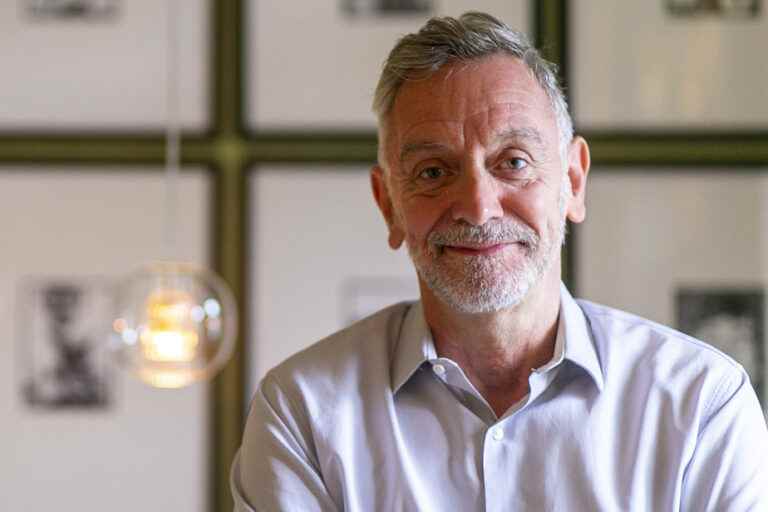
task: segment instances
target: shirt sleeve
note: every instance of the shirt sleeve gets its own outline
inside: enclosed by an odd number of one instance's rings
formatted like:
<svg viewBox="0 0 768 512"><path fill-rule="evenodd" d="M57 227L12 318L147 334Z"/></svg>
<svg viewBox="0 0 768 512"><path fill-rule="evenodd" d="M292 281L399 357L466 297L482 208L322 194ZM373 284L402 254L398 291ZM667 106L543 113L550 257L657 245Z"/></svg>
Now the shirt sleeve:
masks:
<svg viewBox="0 0 768 512"><path fill-rule="evenodd" d="M763 511L768 510L768 433L764 416L747 374L743 372L733 374L725 380L712 398L708 408L711 412L701 427L693 457L684 476L681 510L693 512L709 511L736 512Z"/></svg>
<svg viewBox="0 0 768 512"><path fill-rule="evenodd" d="M329 512L338 510L327 490L320 473L314 448L308 417L292 405L289 398L269 375L262 382L252 402L241 447L233 464L230 480L236 512L289 511L316 511Z"/></svg>

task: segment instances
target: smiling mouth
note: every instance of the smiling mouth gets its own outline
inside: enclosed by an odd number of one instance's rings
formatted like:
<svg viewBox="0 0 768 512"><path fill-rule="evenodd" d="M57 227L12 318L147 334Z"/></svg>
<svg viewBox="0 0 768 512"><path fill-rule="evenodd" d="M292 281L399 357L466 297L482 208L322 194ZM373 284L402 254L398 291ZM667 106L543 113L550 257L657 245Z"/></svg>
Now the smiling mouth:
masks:
<svg viewBox="0 0 768 512"><path fill-rule="evenodd" d="M508 246L515 245L525 246L525 242L502 242L504 243L499 243L484 245L465 244L457 245L444 245L442 248L444 252L449 251L470 256L486 256L495 254L502 251Z"/></svg>

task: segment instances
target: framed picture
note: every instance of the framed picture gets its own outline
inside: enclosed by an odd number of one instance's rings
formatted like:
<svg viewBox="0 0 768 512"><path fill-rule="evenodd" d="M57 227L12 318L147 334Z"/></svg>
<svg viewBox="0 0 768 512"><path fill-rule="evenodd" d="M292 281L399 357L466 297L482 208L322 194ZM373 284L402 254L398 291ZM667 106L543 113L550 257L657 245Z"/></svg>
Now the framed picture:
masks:
<svg viewBox="0 0 768 512"><path fill-rule="evenodd" d="M162 169L119 166L5 166L0 167L0 230L3 234L3 256L0 260L0 340L0 374L7 376L7 385L0 387L1 427L0 450L7 455L0 462L0 473L6 478L1 505L4 510L65 510L156 511L177 510L205 512L208 504L208 388L202 384L174 391L151 388L104 359L102 333L106 324L111 325L108 285L148 260L163 257L164 186ZM205 169L186 168L177 181L182 208L176 240L179 257L203 264L207 261L210 241L208 219L211 178Z"/></svg>
<svg viewBox="0 0 768 512"><path fill-rule="evenodd" d="M570 96L576 125L582 130L686 131L691 132L765 132L768 128L768 104L765 100L765 92L768 88L768 68L758 65L748 56L765 46L768 23L761 0L732 1L688 0L654 0L642 2L616 2L597 0L570 10L569 43Z"/></svg>
<svg viewBox="0 0 768 512"><path fill-rule="evenodd" d="M249 336L250 360L248 397L252 395L258 382L268 370L289 356L359 319L389 304L419 298L417 279L406 250L392 251L387 244L387 229L372 196L367 168L362 166L273 166L253 168L249 177L253 209L250 239L252 270L250 278L250 316L253 320Z"/></svg>
<svg viewBox="0 0 768 512"><path fill-rule="evenodd" d="M730 355L745 368L755 389L761 394L764 390L765 364L765 297L763 288L746 288L736 289L681 287L676 294L676 306L677 328L684 332L704 341Z"/></svg>
<svg viewBox="0 0 768 512"><path fill-rule="evenodd" d="M0 97L4 98L0 111L0 133L80 132L132 132L161 130L166 122L167 26L167 1L142 0L8 0L0 3L0 43L4 78L0 83ZM211 37L209 0L185 0L179 8L179 56L178 71L180 87L178 110L183 129L193 132L205 132L210 124L209 41Z"/></svg>
<svg viewBox="0 0 768 512"><path fill-rule="evenodd" d="M92 278L73 279L67 276L37 276L24 279L17 290L16 344L22 361L21 370L24 376L20 384L22 396L29 406L44 408L106 408L112 400L111 380L113 373L107 341L111 330L111 318L114 314L114 288L106 279Z"/></svg>
<svg viewBox="0 0 768 512"><path fill-rule="evenodd" d="M578 227L577 261L578 295L698 335L710 332L710 342L753 370L752 379L760 396L765 396L761 387L765 381L763 325L765 303L759 297L768 279L766 263L768 256L768 173L752 169L719 169L681 168L659 169L631 168L598 168L593 171L587 194L587 220ZM748 332L753 349L749 354L735 341L730 345L719 343L711 334L725 322L710 325L703 320L713 310L731 325ZM743 297L738 290L749 291Z"/></svg>
<svg viewBox="0 0 768 512"><path fill-rule="evenodd" d="M108 20L118 15L120 6L120 0L24 0L23 7L25 13L30 19L43 20L65 19L70 20Z"/></svg>
<svg viewBox="0 0 768 512"><path fill-rule="evenodd" d="M252 130L304 131L327 129L343 131L374 129L376 121L371 109L374 88L384 60L397 39L407 33L415 31L432 15L458 15L467 10L483 10L498 16L515 28L529 32L531 24L529 0L441 0L331 0L319 2L310 9L302 2L278 2L247 0L247 67L246 101L247 125ZM299 29L300 37L288 36Z"/></svg>

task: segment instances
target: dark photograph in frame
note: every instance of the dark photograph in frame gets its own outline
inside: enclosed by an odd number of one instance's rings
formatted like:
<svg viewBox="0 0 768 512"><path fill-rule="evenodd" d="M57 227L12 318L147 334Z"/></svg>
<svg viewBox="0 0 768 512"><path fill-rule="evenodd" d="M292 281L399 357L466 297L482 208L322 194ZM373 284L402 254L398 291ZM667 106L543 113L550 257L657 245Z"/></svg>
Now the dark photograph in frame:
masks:
<svg viewBox="0 0 768 512"><path fill-rule="evenodd" d="M753 18L759 16L761 12L762 0L667 0L666 3L668 12L674 16L687 17L710 16L735 17Z"/></svg>
<svg viewBox="0 0 768 512"><path fill-rule="evenodd" d="M404 15L425 15L433 12L433 0L341 0L343 12L351 16L373 16Z"/></svg>
<svg viewBox="0 0 768 512"><path fill-rule="evenodd" d="M21 391L24 402L30 407L50 409L102 409L110 405L112 398L110 379L111 368L107 342L114 308L110 284L100 279L85 279L27 278L20 283L18 298L17 341L22 367Z"/></svg>
<svg viewBox="0 0 768 512"><path fill-rule="evenodd" d="M717 348L732 357L742 365L748 373L754 388L762 404L765 364L764 328L765 314L765 297L762 289L740 289L679 287L675 297L677 324L678 329Z"/></svg>
<svg viewBox="0 0 768 512"><path fill-rule="evenodd" d="M57 20L64 21L107 21L114 20L119 12L119 0L23 0L23 12L29 19L37 21Z"/></svg>

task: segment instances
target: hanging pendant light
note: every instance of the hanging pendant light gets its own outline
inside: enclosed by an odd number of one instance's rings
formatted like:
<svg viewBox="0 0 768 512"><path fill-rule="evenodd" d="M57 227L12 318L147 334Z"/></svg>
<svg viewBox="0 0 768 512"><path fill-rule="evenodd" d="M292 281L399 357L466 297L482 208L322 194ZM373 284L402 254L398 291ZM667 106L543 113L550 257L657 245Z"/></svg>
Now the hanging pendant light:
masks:
<svg viewBox="0 0 768 512"><path fill-rule="evenodd" d="M227 283L213 272L193 264L175 260L177 223L176 218L177 202L176 197L180 160L181 131L178 115L178 62L179 40L177 0L166 0L168 4L167 108L165 186L165 240L166 260L145 265L122 281L118 286L117 299L118 316L113 325L113 346L119 363L143 381L153 386L165 388L178 388L215 375L228 361L234 350L237 326L237 306Z"/></svg>
<svg viewBox="0 0 768 512"><path fill-rule="evenodd" d="M158 262L149 264L127 277L118 288L119 317L114 321L114 338L119 362L146 383L157 387L177 388L211 377L223 367L232 355L237 324L235 301L225 282L212 272L189 263L171 262Z"/></svg>

